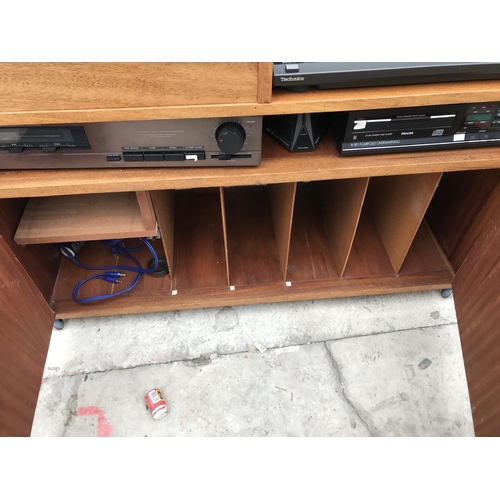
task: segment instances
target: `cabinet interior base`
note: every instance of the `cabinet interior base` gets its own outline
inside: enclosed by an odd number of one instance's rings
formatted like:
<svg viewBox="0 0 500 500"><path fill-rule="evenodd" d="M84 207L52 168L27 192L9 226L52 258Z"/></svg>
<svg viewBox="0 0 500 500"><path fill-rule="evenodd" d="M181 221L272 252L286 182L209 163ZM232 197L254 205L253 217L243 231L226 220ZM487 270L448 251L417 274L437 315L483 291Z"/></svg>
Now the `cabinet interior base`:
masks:
<svg viewBox="0 0 500 500"><path fill-rule="evenodd" d="M205 286L206 280L200 277L197 287L174 289L184 281L179 276L156 278L144 276L133 290L122 296L89 304L77 304L71 296L74 285L90 273L74 266L67 258L62 260L51 303L57 318L91 317L213 307L233 306L249 304L348 297L450 288L455 274L425 221L411 247L400 273L396 276L386 265L384 269L357 263L355 254L351 268L344 278L335 277L288 282L280 281L271 283L236 285L233 290L228 286ZM107 250L97 242L91 242L87 250L93 261L101 265L110 264ZM115 285L96 280L81 290L84 296L110 293ZM140 262L149 259L148 252L143 248L136 256ZM134 276L128 275L121 286L126 286ZM359 240L363 245L372 246L369 240ZM362 269L371 275L356 274ZM161 243L157 241L153 243L159 251ZM380 259L381 254L373 254L376 260ZM200 253L200 260L205 255Z"/></svg>

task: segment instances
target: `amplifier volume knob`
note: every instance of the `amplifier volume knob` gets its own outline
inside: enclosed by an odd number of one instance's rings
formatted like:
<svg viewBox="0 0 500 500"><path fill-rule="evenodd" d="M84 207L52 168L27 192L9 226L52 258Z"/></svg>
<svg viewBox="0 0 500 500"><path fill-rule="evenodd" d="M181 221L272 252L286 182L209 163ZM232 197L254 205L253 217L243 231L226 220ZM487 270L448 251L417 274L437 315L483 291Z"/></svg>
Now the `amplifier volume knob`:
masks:
<svg viewBox="0 0 500 500"><path fill-rule="evenodd" d="M244 128L236 122L226 122L219 126L216 131L215 136L219 149L226 154L236 154L243 148L246 138L246 134Z"/></svg>

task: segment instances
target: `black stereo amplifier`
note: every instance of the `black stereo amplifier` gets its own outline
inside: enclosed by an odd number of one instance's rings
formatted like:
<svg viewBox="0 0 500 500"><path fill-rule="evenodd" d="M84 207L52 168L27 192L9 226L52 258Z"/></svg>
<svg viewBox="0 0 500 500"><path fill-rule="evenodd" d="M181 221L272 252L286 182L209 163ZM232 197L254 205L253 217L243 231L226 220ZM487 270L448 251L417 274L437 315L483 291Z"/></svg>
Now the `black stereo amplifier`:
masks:
<svg viewBox="0 0 500 500"><path fill-rule="evenodd" d="M439 149L448 149L493 146L500 145L500 102L479 103L362 111L333 114L333 128L341 155L354 155Z"/></svg>
<svg viewBox="0 0 500 500"><path fill-rule="evenodd" d="M80 124L0 127L0 169L18 170L25 169L47 169L133 167L200 167L255 166L261 163L262 117L220 118L139 121Z"/></svg>
<svg viewBox="0 0 500 500"><path fill-rule="evenodd" d="M292 92L303 92L313 87L324 89L426 83L496 79L500 79L500 63L496 62L304 62L292 63L280 62L274 64L274 73L273 84L277 87L283 87Z"/></svg>

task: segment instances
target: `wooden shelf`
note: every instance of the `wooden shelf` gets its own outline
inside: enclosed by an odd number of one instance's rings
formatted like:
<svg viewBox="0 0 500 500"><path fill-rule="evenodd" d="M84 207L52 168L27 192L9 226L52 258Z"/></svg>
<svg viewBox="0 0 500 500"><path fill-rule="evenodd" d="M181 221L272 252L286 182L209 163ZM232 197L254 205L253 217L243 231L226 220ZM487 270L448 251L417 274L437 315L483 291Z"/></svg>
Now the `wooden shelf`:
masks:
<svg viewBox="0 0 500 500"><path fill-rule="evenodd" d="M303 153L290 153L265 133L263 139L263 157L261 165L256 167L176 168L132 168L44 171L0 171L0 198L32 197L89 193L100 193L142 190L182 189L218 186L238 186L321 180L458 171L500 168L500 147L495 147L442 151L406 153L353 157L340 157L331 135L327 134L321 141L316 151Z"/></svg>
<svg viewBox="0 0 500 500"><path fill-rule="evenodd" d="M342 89L329 89L325 90L313 89L303 93L292 93L283 88L273 89L272 102L265 108L272 108L272 112L267 114L284 114L347 111L404 107L455 104L495 101L500 100L500 80L486 80L488 81L457 82L373 87Z"/></svg>
<svg viewBox="0 0 500 500"><path fill-rule="evenodd" d="M0 68L5 76L0 86L3 95L8 96L0 113L0 125L73 123L239 116L263 116L267 115L338 111L496 101L500 100L500 81L496 80L324 90L313 89L304 93L292 93L284 89L272 88L272 63L149 63L87 64L63 63L21 64L3 63ZM47 95L59 95L57 100L47 99ZM18 85L19 80L28 84ZM136 103L131 108L129 102Z"/></svg>
<svg viewBox="0 0 500 500"><path fill-rule="evenodd" d="M75 241L83 241L122 238L155 236L157 232L155 215L148 194L144 193L127 192L121 193L93 194L35 198L29 199L14 239L19 245Z"/></svg>

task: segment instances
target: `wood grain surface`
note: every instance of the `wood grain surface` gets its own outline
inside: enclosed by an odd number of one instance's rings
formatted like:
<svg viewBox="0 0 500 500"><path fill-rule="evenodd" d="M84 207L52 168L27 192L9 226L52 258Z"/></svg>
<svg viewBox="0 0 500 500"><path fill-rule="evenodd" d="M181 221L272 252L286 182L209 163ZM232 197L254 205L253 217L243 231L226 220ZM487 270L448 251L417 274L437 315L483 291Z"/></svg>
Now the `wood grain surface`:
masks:
<svg viewBox="0 0 500 500"><path fill-rule="evenodd" d="M446 151L404 153L354 157L340 157L331 134L325 135L314 152L291 153L264 133L262 149L263 157L261 165L256 167L172 168L100 169L53 171L0 171L0 198L9 198L88 193L97 193L148 190L200 188L218 186L235 186L367 177L500 168L500 147L494 147Z"/></svg>
<svg viewBox="0 0 500 500"><path fill-rule="evenodd" d="M350 278L369 277L374 278L384 276L395 276L395 274L386 250L369 208L365 206L362 211L347 264L344 273L344 278Z"/></svg>
<svg viewBox="0 0 500 500"><path fill-rule="evenodd" d="M1 277L0 300L0 436L29 436L30 434L52 330L54 314L36 286L17 259L4 238L0 236L0 273Z"/></svg>
<svg viewBox="0 0 500 500"><path fill-rule="evenodd" d="M287 273L292 223L296 190L296 183L286 183L284 184L274 184L268 186L268 191L274 229L282 271L284 281Z"/></svg>
<svg viewBox="0 0 500 500"><path fill-rule="evenodd" d="M226 215L225 203L224 188L219 186L219 192L221 208L222 222L224 242L225 254L226 265L227 285L230 286L230 272L229 261L227 228Z"/></svg>
<svg viewBox="0 0 500 500"><path fill-rule="evenodd" d="M156 232L157 227L156 223L156 219L154 209L151 198L150 192L146 191L136 191L135 194L138 204L144 228L149 229Z"/></svg>
<svg viewBox="0 0 500 500"><path fill-rule="evenodd" d="M321 199L327 234L329 238L332 251L338 271L342 278L350 253L357 228L369 181L368 177L358 179L349 179L324 182L318 182L316 186L320 189L319 194Z"/></svg>
<svg viewBox="0 0 500 500"><path fill-rule="evenodd" d="M174 250L175 232L174 228L175 206L175 192L172 190L165 190L161 191L151 191L151 196L154 209L160 231L163 248L169 269L170 277L175 276L174 257Z"/></svg>
<svg viewBox="0 0 500 500"><path fill-rule="evenodd" d="M272 99L273 83L273 62L267 62L265 63L259 63L258 68L258 81L257 100L259 104L270 103Z"/></svg>
<svg viewBox="0 0 500 500"><path fill-rule="evenodd" d="M459 269L470 251L484 230L487 224L494 216L500 196L500 169L480 171L447 173L443 176L438 189L430 205L426 216L437 238L455 270Z"/></svg>
<svg viewBox="0 0 500 500"><path fill-rule="evenodd" d="M226 104L257 103L258 63L139 63L121 62L117 63L0 63L0 110L4 113L52 112L55 118L55 111L88 110L107 110L125 108L156 108L172 106L194 106ZM102 121L115 121L111 117ZM37 119L31 123L42 123Z"/></svg>
<svg viewBox="0 0 500 500"><path fill-rule="evenodd" d="M500 199L497 197L494 217L490 218L483 232L460 268L453 282L453 291L459 327L476 436L500 436L500 273Z"/></svg>
<svg viewBox="0 0 500 500"><path fill-rule="evenodd" d="M314 183L298 183L297 187L290 245L289 262L287 279L294 282L335 279L339 277L325 225L323 213Z"/></svg>
<svg viewBox="0 0 500 500"><path fill-rule="evenodd" d="M25 209L27 199L10 199L8 200L0 200L0 234L16 256L33 281L37 286L48 303L51 297L53 288L56 281L60 263L62 256L57 245L53 244L21 246L14 242L14 236Z"/></svg>
<svg viewBox="0 0 500 500"><path fill-rule="evenodd" d="M224 287L228 284L221 207L219 192L196 193L191 190L182 190L175 193L175 255L174 266L176 270L173 286L176 290L217 287Z"/></svg>
<svg viewBox="0 0 500 500"><path fill-rule="evenodd" d="M351 89L311 90L302 94L292 93L282 89L272 89L271 102L267 103L269 89L260 76L269 66L262 67L257 63L206 63L194 70L185 63L121 63L116 68L106 63L102 68L93 64L82 66L67 66L62 72L59 66L32 66L26 64L11 66L17 63L2 63L1 70L0 87L3 98L0 115L0 125L27 124L74 123L207 117L248 116L342 111L479 102L500 101L500 84L498 80L391 86Z"/></svg>
<svg viewBox="0 0 500 500"><path fill-rule="evenodd" d="M153 210L149 203L143 203L143 210L149 209L147 217L143 218L135 192L120 193L92 194L33 198L29 199L24 213L14 237L16 243L22 245L61 242L101 240L105 239L156 236L156 223Z"/></svg>
<svg viewBox="0 0 500 500"><path fill-rule="evenodd" d="M225 188L224 192L227 229L228 255L231 285L236 286L277 283L283 282L279 256L274 230L268 195L267 186L252 186L243 188Z"/></svg>
<svg viewBox="0 0 500 500"><path fill-rule="evenodd" d="M371 179L367 199L368 204L392 265L395 273L398 273L414 238L440 180L442 174L423 174L419 175L395 176L375 178Z"/></svg>

